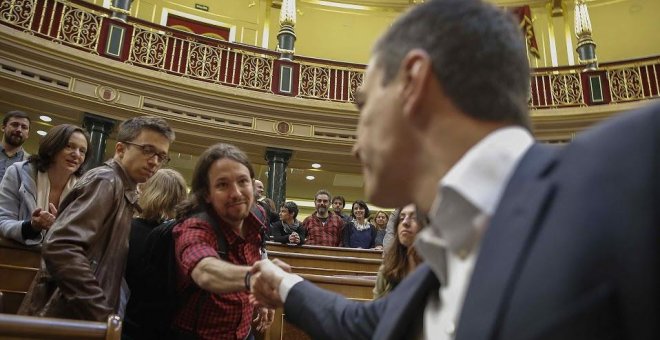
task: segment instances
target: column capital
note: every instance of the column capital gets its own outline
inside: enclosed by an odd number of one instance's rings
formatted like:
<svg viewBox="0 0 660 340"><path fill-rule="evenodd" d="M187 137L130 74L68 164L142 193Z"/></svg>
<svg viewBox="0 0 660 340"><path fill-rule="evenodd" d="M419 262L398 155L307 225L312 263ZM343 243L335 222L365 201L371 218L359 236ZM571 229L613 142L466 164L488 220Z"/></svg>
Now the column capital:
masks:
<svg viewBox="0 0 660 340"><path fill-rule="evenodd" d="M289 149L282 149L280 148L266 147L265 158L268 162L275 162L288 164L288 162L292 156L293 151Z"/></svg>
<svg viewBox="0 0 660 340"><path fill-rule="evenodd" d="M83 125L90 133L94 130L108 134L111 132L117 122L114 120L109 118L103 117L88 113L85 113L83 119Z"/></svg>

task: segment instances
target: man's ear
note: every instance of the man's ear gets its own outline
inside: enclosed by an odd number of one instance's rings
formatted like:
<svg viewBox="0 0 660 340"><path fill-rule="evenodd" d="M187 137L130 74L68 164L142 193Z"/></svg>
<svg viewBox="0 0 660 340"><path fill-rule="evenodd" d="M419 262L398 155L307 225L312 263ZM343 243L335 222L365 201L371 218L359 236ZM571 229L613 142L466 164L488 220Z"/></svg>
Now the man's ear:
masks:
<svg viewBox="0 0 660 340"><path fill-rule="evenodd" d="M429 81L433 75L433 70L430 56L424 51L420 49L413 49L404 57L401 63L401 73L404 78L402 84L403 87L402 92L403 110L404 116L412 120L414 124L425 125L429 117L424 117L425 111L423 107L429 93Z"/></svg>
<svg viewBox="0 0 660 340"><path fill-rule="evenodd" d="M117 142L115 146L115 155L119 157L119 159L122 159L126 150L126 145L120 142Z"/></svg>

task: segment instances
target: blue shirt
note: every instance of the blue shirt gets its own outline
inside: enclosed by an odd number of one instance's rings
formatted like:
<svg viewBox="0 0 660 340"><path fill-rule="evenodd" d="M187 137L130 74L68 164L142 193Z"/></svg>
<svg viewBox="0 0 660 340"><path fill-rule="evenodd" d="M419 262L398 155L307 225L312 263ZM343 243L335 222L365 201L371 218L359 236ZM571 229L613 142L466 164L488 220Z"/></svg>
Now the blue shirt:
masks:
<svg viewBox="0 0 660 340"><path fill-rule="evenodd" d="M22 147L11 158L6 154L4 146L0 143L0 179L2 179L7 168L11 165L17 162L23 161L26 155Z"/></svg>

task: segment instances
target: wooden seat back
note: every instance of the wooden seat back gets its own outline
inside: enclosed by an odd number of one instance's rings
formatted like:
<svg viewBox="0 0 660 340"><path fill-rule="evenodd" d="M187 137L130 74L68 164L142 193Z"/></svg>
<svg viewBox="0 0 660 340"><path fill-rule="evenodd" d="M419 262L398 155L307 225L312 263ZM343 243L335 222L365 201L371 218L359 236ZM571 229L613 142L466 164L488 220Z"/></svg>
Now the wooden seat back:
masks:
<svg viewBox="0 0 660 340"><path fill-rule="evenodd" d="M34 247L30 247L23 245L11 240L5 239L0 237L0 278L0 291L3 295L3 307L0 312L13 314L16 313L40 266L41 258L41 248L38 246Z"/></svg>

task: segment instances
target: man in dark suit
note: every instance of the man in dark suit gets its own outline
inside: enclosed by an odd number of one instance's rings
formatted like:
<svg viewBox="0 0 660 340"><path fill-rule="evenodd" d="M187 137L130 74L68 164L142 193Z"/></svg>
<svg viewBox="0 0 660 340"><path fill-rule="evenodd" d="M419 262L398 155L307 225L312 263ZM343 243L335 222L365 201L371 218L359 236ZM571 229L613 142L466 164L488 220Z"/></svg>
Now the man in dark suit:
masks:
<svg viewBox="0 0 660 340"><path fill-rule="evenodd" d="M370 201L382 206L400 206L414 201L420 213L429 217L428 226L419 234L416 247L426 263L402 282L389 296L370 303L351 302L286 272L266 260L255 265L252 289L256 299L274 307L283 304L287 319L318 339L647 339L660 337L660 263L658 253L660 238L660 105L614 120L587 133L562 149L537 144L528 132L527 97L530 79L523 40L516 26L503 12L478 0L435 0L419 5L399 19L377 44L356 102L361 112L355 152L364 165L365 191Z"/></svg>

